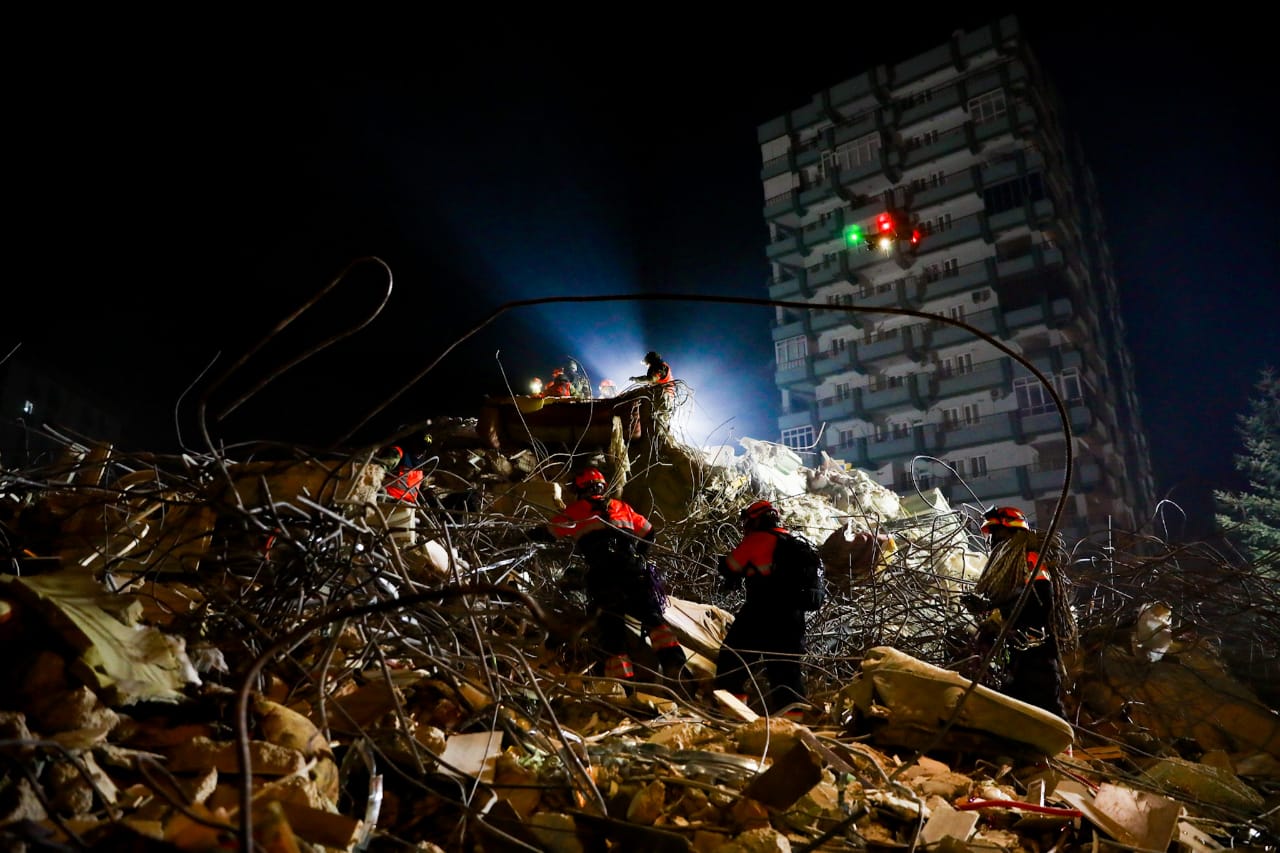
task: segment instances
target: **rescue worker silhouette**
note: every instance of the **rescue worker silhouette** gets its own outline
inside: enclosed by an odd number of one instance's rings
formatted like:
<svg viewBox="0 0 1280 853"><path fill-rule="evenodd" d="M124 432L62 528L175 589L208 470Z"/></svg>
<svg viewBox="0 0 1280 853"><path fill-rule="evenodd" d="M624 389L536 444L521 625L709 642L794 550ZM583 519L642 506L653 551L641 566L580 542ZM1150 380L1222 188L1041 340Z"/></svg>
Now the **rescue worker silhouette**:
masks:
<svg viewBox="0 0 1280 853"><path fill-rule="evenodd" d="M629 377L629 381L633 382L660 385L666 385L673 381L672 371L668 363L662 359L662 356L655 351L649 351L644 357L643 361L647 367L646 373L642 375Z"/></svg>
<svg viewBox="0 0 1280 853"><path fill-rule="evenodd" d="M588 565L585 581L589 604L596 615L601 646L606 656L602 668L605 676L628 681L635 678L634 665L627 651L629 637L625 617L634 617L641 625L666 677L677 680L687 658L671 626L662 618L663 600L660 581L645 558L657 533L650 522L626 502L607 497L607 480L597 468L587 467L574 478L574 487L579 499L554 516L549 524L549 533L556 538L572 538L575 550Z"/></svg>
<svg viewBox="0 0 1280 853"><path fill-rule="evenodd" d="M716 662L715 688L728 691L744 702L748 702L747 684L762 662L769 683L764 704L769 713L777 713L795 703L805 703L806 692L800 658L804 652L805 612L785 585L795 579L773 559L780 535L790 533L782 525L778 510L767 500L757 500L740 513L744 539L728 554L720 557L718 567L726 588L735 589L745 584L746 597L723 641Z"/></svg>
<svg viewBox="0 0 1280 853"><path fill-rule="evenodd" d="M1065 718L1066 714L1062 694L1064 675L1061 653L1074 650L1077 642L1076 625L1070 607L1065 567L1068 557L1059 535L1047 544L1028 524L1025 514L1016 507L993 507L985 513L981 529L990 541L989 557L973 591L962 596L962 602L974 615L986 617L979 627L979 638L993 639L1006 624L1004 647L1008 654L1003 693Z"/></svg>
<svg viewBox="0 0 1280 853"><path fill-rule="evenodd" d="M543 393L543 397L571 397L573 393L572 385L569 379L561 368L557 368L553 370L551 381L545 387Z"/></svg>
<svg viewBox="0 0 1280 853"><path fill-rule="evenodd" d="M606 378L601 381L599 387L599 397L605 399L616 397L617 391L616 384L610 379Z"/></svg>
<svg viewBox="0 0 1280 853"><path fill-rule="evenodd" d="M574 359L568 359L563 372L570 385L571 391L571 396L582 399L591 398L591 383Z"/></svg>

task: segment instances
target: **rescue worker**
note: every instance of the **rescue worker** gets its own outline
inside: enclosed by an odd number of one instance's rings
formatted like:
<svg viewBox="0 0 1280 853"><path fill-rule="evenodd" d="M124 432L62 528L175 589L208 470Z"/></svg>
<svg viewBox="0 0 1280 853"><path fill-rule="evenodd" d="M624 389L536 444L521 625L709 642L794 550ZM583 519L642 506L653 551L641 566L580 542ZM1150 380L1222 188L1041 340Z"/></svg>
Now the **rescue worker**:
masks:
<svg viewBox="0 0 1280 853"><path fill-rule="evenodd" d="M534 377L530 384L530 396L537 397L543 396L544 387L542 381L539 377Z"/></svg>
<svg viewBox="0 0 1280 853"><path fill-rule="evenodd" d="M1060 654L1074 649L1077 639L1075 621L1070 608L1065 573L1067 554L1059 536L1046 545L1028 523L1025 514L1015 506L993 507L986 512L981 530L988 538L990 545L989 557L973 591L962 596L962 603L974 614L986 618L979 628L979 636L996 637L1004 625L1008 625L1004 642L1007 653L1006 679L1002 693L1066 718L1062 694L1064 669Z"/></svg>
<svg viewBox="0 0 1280 853"><path fill-rule="evenodd" d="M629 377L629 381L633 382L660 385L672 383L673 378L670 366L656 351L649 351L644 357L643 363L648 367L645 375Z"/></svg>
<svg viewBox="0 0 1280 853"><path fill-rule="evenodd" d="M399 446L390 446L379 452L376 461L386 469L383 481L385 499L392 503L387 509L378 513L378 525L385 525L392 541L402 548L416 545L418 540L416 533L419 497L424 485L425 475L412 456Z"/></svg>
<svg viewBox="0 0 1280 853"><path fill-rule="evenodd" d="M626 682L635 678L634 666L627 651L628 643L627 616L633 616L639 622L667 677L677 680L686 660L685 653L671 627L662 617L663 601L659 582L645 557L657 533L651 523L625 501L608 498L606 479L597 468L588 467L576 476L573 483L578 499L552 518L548 532L556 538L572 538L576 552L583 557L588 567L585 582L589 603L596 615L601 646L607 657L603 663L604 675Z"/></svg>
<svg viewBox="0 0 1280 853"><path fill-rule="evenodd" d="M736 615L722 643L716 662L715 688L729 691L745 703L749 699L746 688L753 671L763 662L769 688L765 698L765 706L769 713L776 713L795 703L805 703L806 693L801 664L804 649L805 613L789 590L784 588L787 572L773 561L779 535L789 533L782 525L778 510L767 500L757 500L739 513L744 537L733 551L720 557L718 567L726 588L735 589L745 584L746 600ZM800 716L797 711L788 711L789 716Z"/></svg>
<svg viewBox="0 0 1280 853"><path fill-rule="evenodd" d="M572 397L572 386L569 379L561 368L554 368L551 380L544 389L543 397Z"/></svg>
<svg viewBox="0 0 1280 853"><path fill-rule="evenodd" d="M568 379L573 397L581 399L587 399L591 397L591 383L574 359L569 359L564 369L564 375Z"/></svg>
<svg viewBox="0 0 1280 853"><path fill-rule="evenodd" d="M611 379L605 378L600 382L599 389L599 397L603 399L609 399L615 397L617 393L616 385Z"/></svg>
<svg viewBox="0 0 1280 853"><path fill-rule="evenodd" d="M417 503L424 479L424 473L416 464L412 457L399 446L392 446L384 449L379 453L376 461L386 469L384 480L386 495L393 500Z"/></svg>

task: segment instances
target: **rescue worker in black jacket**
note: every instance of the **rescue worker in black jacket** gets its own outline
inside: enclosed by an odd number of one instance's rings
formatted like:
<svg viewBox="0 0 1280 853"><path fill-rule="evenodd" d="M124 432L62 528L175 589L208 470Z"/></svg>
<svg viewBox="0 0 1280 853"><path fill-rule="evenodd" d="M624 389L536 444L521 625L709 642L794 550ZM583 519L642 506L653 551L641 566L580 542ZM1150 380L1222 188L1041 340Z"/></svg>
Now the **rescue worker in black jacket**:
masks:
<svg viewBox="0 0 1280 853"><path fill-rule="evenodd" d="M985 617L978 634L993 639L1006 624L1004 647L1007 653L1006 678L1002 693L1066 718L1062 692L1064 670L1061 653L1075 649L1077 638L1065 575L1066 553L1059 536L1047 544L1031 529L1023 512L1015 507L992 507L985 514L981 530L990 539L989 559L972 592L962 596L962 603L974 614Z"/></svg>
<svg viewBox="0 0 1280 853"><path fill-rule="evenodd" d="M645 559L656 532L651 523L625 501L607 497L607 481L598 469L589 466L575 477L574 486L579 499L552 518L548 531L556 538L572 538L576 550L587 562L586 589L590 604L596 612L601 645L607 656L603 666L605 676L626 681L635 679L634 666L627 651L628 643L627 615L638 620L666 676L677 680L687 658L670 624L664 620L660 582Z"/></svg>
<svg viewBox="0 0 1280 853"><path fill-rule="evenodd" d="M789 533L782 525L778 511L769 501L758 500L739 514L745 536L733 551L719 558L719 570L727 588L733 589L745 583L746 599L726 634L716 661L715 688L729 691L744 703L748 701L747 685L754 671L762 661L769 686L764 705L770 713L777 713L795 703L804 703L807 696L800 659L804 652L805 610L797 601L796 591L785 588L790 579L785 568L775 564L774 557L779 535Z"/></svg>

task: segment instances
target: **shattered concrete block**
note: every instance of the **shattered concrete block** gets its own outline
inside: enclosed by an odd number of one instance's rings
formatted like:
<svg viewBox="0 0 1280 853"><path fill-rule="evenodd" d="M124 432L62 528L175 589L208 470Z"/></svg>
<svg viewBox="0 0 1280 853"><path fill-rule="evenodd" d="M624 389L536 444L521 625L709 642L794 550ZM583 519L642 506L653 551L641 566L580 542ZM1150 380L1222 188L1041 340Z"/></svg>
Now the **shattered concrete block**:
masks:
<svg viewBox="0 0 1280 853"><path fill-rule="evenodd" d="M780 756L792 749L807 729L802 725L784 717L762 717L754 721L746 723L737 729L735 739L735 748L738 753L756 756Z"/></svg>
<svg viewBox="0 0 1280 853"><path fill-rule="evenodd" d="M649 826L654 825L662 815L665 804L666 786L660 781L656 780L644 786L633 796L627 810L626 818L629 822Z"/></svg>
<svg viewBox="0 0 1280 853"><path fill-rule="evenodd" d="M549 853L585 853L585 849L578 835L574 818L566 814L553 812L541 812L533 816L529 824L531 830Z"/></svg>
<svg viewBox="0 0 1280 853"><path fill-rule="evenodd" d="M786 810L822 780L822 758L802 740L796 742L792 748L778 758L768 770L752 779L742 794L775 809Z"/></svg>
<svg viewBox="0 0 1280 853"><path fill-rule="evenodd" d="M924 845L930 845L949 837L964 842L970 838L980 818L979 812L973 811L959 811L943 803L936 807L922 829L919 841Z"/></svg>
<svg viewBox="0 0 1280 853"><path fill-rule="evenodd" d="M747 830L735 837L732 841L718 849L716 853L790 853L792 846L786 835L771 827L761 827Z"/></svg>

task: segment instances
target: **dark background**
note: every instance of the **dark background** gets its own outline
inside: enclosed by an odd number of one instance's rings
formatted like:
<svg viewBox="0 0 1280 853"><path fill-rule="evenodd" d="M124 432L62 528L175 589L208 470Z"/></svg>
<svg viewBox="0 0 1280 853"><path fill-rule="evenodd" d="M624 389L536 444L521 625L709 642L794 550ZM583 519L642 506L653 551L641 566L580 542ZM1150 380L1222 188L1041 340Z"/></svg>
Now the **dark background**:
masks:
<svg viewBox="0 0 1280 853"><path fill-rule="evenodd" d="M770 308L633 301L500 309L513 300L589 294L706 294L768 297L757 126L876 64L898 62L992 20L1004 11L870 13L818 25L782 8L743 9L741 22L688 23L659 17L623 23L496 13L449 20L367 16L362 18L27 21L10 34L33 58L16 66L8 86L10 266L1 356L17 344L24 359L61 367L132 415L125 444L141 450L204 445L195 425L202 411L214 441L277 440L319 445L369 437L423 417L473 414L485 394L506 395L573 355L598 379L642 372L641 355L657 348L694 390L692 441L777 440ZM1230 461L1241 445L1234 429L1263 364L1278 362L1274 65L1261 35L1186 20L1049 20L1021 16L1033 49L1059 90L1099 185L1160 490L1199 519L1208 516L1208 489L1241 485ZM223 419L211 417L300 355L373 314L387 292L387 271L365 262L228 377L233 365L359 258L385 261L395 282L384 310L364 328L273 381Z"/></svg>

